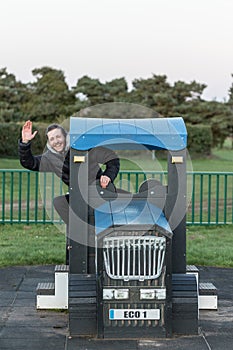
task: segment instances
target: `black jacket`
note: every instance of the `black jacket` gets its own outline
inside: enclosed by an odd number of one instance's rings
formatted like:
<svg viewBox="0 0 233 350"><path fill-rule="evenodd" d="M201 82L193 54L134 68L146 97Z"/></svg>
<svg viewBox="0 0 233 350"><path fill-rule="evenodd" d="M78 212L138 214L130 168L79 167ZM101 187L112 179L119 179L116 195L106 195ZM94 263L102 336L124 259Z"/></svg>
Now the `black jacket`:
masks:
<svg viewBox="0 0 233 350"><path fill-rule="evenodd" d="M65 184L69 186L70 170L70 154L69 150L63 154L58 153L48 148L43 154L34 156L31 151L31 142L26 144L19 140L18 145L19 157L21 165L25 168L33 171L44 172L52 172L56 174ZM88 162L89 180L89 184L98 179L99 179L101 175L107 175L111 180L113 182L117 175L119 171L120 165L119 159L116 154L112 151L106 148L102 147L97 147L92 149L88 153ZM105 169L103 170L101 169L99 164L105 164Z"/></svg>

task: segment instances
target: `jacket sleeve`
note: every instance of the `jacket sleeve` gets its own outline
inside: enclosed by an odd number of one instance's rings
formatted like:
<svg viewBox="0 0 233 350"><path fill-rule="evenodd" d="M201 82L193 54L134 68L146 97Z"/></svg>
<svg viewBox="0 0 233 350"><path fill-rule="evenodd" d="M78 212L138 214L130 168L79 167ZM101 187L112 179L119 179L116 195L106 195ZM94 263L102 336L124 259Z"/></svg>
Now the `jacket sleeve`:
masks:
<svg viewBox="0 0 233 350"><path fill-rule="evenodd" d="M105 169L102 174L107 176L111 179L112 183L117 176L120 168L120 162L118 157L115 152L109 149L104 148L100 147L99 150L101 151L96 153L100 156L99 163L100 163L105 165Z"/></svg>
<svg viewBox="0 0 233 350"><path fill-rule="evenodd" d="M105 163L106 167L105 171L103 172L103 176L104 175L108 176L111 180L113 182L117 176L120 168L120 163L118 158L113 159L115 160L111 160Z"/></svg>
<svg viewBox="0 0 233 350"><path fill-rule="evenodd" d="M21 165L25 168L29 170L36 171L41 171L40 168L41 159L42 155L34 156L32 155L31 148L31 142L26 143L22 143L22 140L19 140L18 143L18 148L19 158Z"/></svg>

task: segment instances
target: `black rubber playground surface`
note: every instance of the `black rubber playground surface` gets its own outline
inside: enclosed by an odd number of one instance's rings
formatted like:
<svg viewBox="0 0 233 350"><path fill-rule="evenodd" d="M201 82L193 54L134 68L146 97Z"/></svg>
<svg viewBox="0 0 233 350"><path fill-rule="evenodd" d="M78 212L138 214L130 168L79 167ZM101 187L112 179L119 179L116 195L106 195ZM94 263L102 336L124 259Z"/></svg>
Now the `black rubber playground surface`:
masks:
<svg viewBox="0 0 233 350"><path fill-rule="evenodd" d="M200 328L199 335L179 337L168 339L142 340L107 340L83 339L77 338L69 339L68 326L68 316L67 312L61 312L36 310L36 287L39 282L49 282L53 279L54 273L54 266L26 266L24 267L12 267L0 269L0 350L7 350L106 350L142 350L172 349L183 350L200 350L204 349L223 350L233 349L233 269L229 269L208 267L199 267L200 275L200 281L207 282L211 282L218 288L218 311L213 311L200 310L199 326Z"/></svg>

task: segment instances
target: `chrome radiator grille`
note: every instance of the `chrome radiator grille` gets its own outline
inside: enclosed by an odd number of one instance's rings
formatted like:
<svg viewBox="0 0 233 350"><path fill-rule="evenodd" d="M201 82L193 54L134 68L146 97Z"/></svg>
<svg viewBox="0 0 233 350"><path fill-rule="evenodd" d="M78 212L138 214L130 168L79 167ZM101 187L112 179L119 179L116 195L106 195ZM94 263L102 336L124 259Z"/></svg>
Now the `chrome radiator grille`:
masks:
<svg viewBox="0 0 233 350"><path fill-rule="evenodd" d="M119 236L117 237L106 237L103 241L103 250L106 273L110 278L127 281L132 280L137 280L141 281L158 278L160 276L162 269L164 260L166 245L166 241L165 237L149 236L144 236L140 237L136 236Z"/></svg>

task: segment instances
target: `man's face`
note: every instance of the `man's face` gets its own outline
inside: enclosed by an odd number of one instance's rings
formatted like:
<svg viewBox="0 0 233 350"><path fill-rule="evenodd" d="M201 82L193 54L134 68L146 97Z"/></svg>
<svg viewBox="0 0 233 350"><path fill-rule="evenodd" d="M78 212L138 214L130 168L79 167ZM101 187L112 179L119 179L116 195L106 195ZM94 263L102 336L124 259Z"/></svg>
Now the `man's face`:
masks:
<svg viewBox="0 0 233 350"><path fill-rule="evenodd" d="M62 129L57 128L52 130L47 133L48 141L49 145L56 151L60 153L61 152L65 149L66 141L66 140L61 130Z"/></svg>

